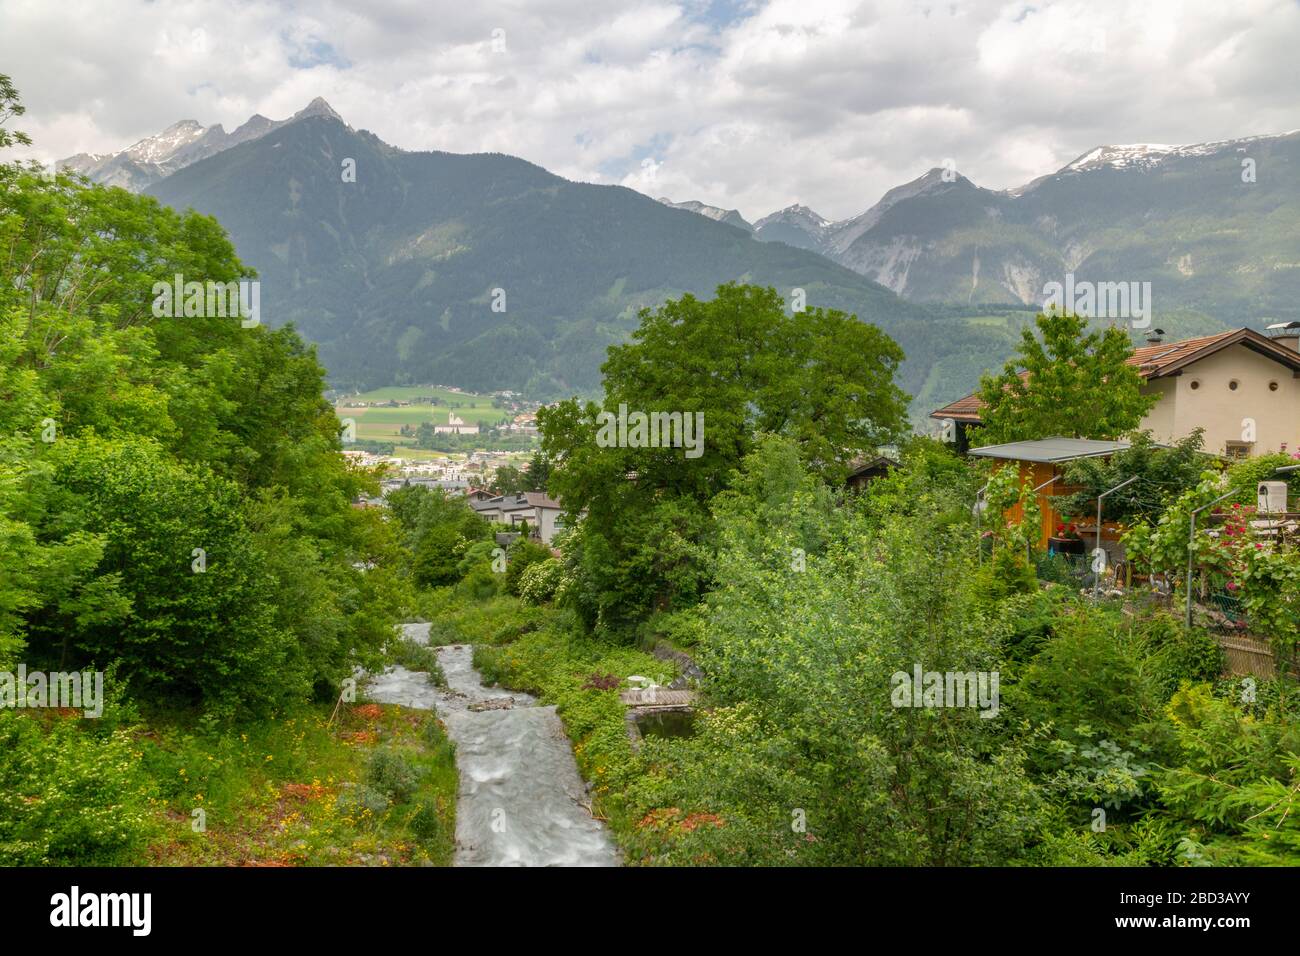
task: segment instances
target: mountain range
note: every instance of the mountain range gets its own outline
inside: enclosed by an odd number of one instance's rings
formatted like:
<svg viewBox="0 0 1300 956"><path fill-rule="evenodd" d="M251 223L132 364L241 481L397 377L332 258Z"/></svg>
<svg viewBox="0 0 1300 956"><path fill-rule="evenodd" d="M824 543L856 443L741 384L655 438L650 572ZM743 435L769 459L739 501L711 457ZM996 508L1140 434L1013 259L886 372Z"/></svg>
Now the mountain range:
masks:
<svg viewBox="0 0 1300 956"><path fill-rule="evenodd" d="M522 159L504 155L405 151L350 127L322 104L258 136L187 164L147 187L146 192L176 209L191 208L216 217L229 232L242 259L260 271L262 315L272 324L291 322L317 347L334 385L341 388L436 382L475 390L512 389L541 398L598 391L606 349L636 328L638 310L686 292L707 297L724 281L771 284L787 295L802 287L810 305L841 308L884 327L906 347L914 327L931 319L928 311L814 252L757 241L741 228L667 207L628 188L570 182ZM355 168L355 182L346 181L345 167Z"/></svg>
<svg viewBox="0 0 1300 956"><path fill-rule="evenodd" d="M863 214L832 222L803 205L794 205L761 218L748 228L756 238L816 251L917 303L1041 305L1044 285L1072 272L1078 281L1152 281L1157 310L1168 313L1191 309L1217 318L1226 324L1249 324L1265 317L1296 318L1300 273L1300 136L1300 132L1184 146L1145 144L1096 147L1054 173L1012 190L991 190L978 186L954 169L933 168L915 180L890 190ZM697 201L672 205L714 217L722 210ZM727 211L737 225L745 222L735 210Z"/></svg>
<svg viewBox="0 0 1300 956"><path fill-rule="evenodd" d="M883 327L909 355L899 377L919 413L971 390L984 368L999 367L1042 302L1043 285L1072 271L1078 281L1152 281L1156 322L1177 338L1261 320L1300 319L1300 223L1296 220L1300 133L1190 146L1110 146L1093 149L1060 170L1012 191L984 189L953 169L936 169L891 190L861 214L836 223L798 204L749 223L738 211L695 201L655 200L624 187L572 182L508 155L405 151L349 125L320 98L285 121L255 116L231 133L185 120L118 153L60 161L101 182L150 193L166 204L216 215L262 280L262 312L272 324L292 322L313 342L338 388L435 382L475 389L511 388L541 398L596 391L605 350L636 327L636 311L685 292L707 297L720 282L737 280L806 290L808 304L842 308ZM355 166L355 182L345 181L346 159Z"/></svg>
<svg viewBox="0 0 1300 956"><path fill-rule="evenodd" d="M57 161L56 165L83 174L95 182L139 192L177 170L239 144L262 136L295 120L315 115L339 116L319 97L287 120L273 121L257 113L231 133L227 133L220 123L206 128L193 119L179 121L156 135L143 139L120 151L106 154L79 154Z"/></svg>

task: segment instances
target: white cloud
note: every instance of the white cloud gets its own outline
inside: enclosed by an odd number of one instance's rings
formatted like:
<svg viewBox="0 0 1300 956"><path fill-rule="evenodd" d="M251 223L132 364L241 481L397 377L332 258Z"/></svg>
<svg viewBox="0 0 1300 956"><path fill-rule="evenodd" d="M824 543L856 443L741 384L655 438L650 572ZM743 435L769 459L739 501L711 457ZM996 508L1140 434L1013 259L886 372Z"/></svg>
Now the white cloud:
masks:
<svg viewBox="0 0 1300 956"><path fill-rule="evenodd" d="M119 148L185 117L233 128L254 112L281 119L321 94L350 122L404 148L511 152L571 178L623 183L650 193L738 208L751 220L797 200L832 218L854 215L897 185L952 157L963 174L991 189L1019 185L1104 142L1201 142L1299 127L1293 50L1300 44L1300 6L1287 0L1179 3L1174 0L1048 0L1034 3L775 0L746 4L744 15L727 23L704 1L554 0L379 0L355 5L332 0L305 6L285 0L61 0L0 0L0 72L10 73L30 109L22 124L44 158Z"/></svg>

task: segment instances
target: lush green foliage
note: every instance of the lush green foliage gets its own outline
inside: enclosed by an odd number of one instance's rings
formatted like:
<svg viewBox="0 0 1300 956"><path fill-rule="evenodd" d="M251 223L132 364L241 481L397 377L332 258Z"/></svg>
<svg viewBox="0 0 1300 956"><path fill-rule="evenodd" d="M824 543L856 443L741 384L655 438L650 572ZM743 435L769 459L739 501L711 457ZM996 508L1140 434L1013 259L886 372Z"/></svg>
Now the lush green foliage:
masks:
<svg viewBox="0 0 1300 956"><path fill-rule="evenodd" d="M633 750L607 675L654 674L652 659L581 634L580 621L553 607L519 636L495 623L517 612L494 603L490 645L476 647L475 662L488 677L557 702L601 811L632 862L650 865L969 864L1102 866L1297 861L1297 831L1287 812L1294 802L1294 685L1289 681L1252 683L1260 703L1240 703L1236 683L1213 685L1224 663L1216 640L1165 612L1091 603L1071 588L1039 588L1019 546L1001 546L978 568L969 498L983 477L928 443L913 448L903 467L845 503L807 472L792 441L761 438L725 490L713 499L715 584L697 607L657 618L653 632L688 631L705 675L703 707L687 737L647 737ZM920 663L926 671L999 671L1002 692L996 717L972 707L896 708L890 678Z"/></svg>
<svg viewBox="0 0 1300 956"><path fill-rule="evenodd" d="M389 510L401 528L409 550L412 575L417 583L426 587L440 587L457 583L489 561L494 547L491 525L468 508L463 498L454 497L441 490L416 485L395 490L388 495Z"/></svg>
<svg viewBox="0 0 1300 956"><path fill-rule="evenodd" d="M653 611L691 605L706 589L711 573L699 560L698 545L713 532L708 500L724 487L760 433L778 434L795 444L802 461L831 481L842 480L852 457L900 434L905 403L892 378L903 353L881 330L835 310L815 309L791 315L774 289L724 284L709 302L686 296L642 315L630 344L613 348L604 367L604 406L571 400L538 412L545 453L560 464L551 476L550 487L569 511L586 515L565 543L565 554L576 579L571 601L589 625L617 627L638 621ZM623 411L702 416L700 447L623 447L601 440L598 416L602 409L614 416Z"/></svg>
<svg viewBox="0 0 1300 956"><path fill-rule="evenodd" d="M1300 552L1256 535L1250 524L1255 517L1253 502L1258 483L1274 475L1277 469L1295 463L1287 455L1274 454L1239 462L1223 473L1212 470L1204 471L1199 482L1171 500L1154 524L1139 524L1128 531L1123 539L1131 558L1142 570L1169 575L1177 587L1185 588L1184 570L1188 562L1192 510L1198 511L1195 537L1190 538L1190 556L1198 577L1212 593L1227 589L1240 599L1255 633L1272 640L1275 650L1288 658L1300 643ZM1286 473L1289 482L1296 483L1295 473ZM1211 508L1211 503L1222 496L1224 500Z"/></svg>
<svg viewBox="0 0 1300 956"><path fill-rule="evenodd" d="M0 525L6 545L0 552L0 656L12 661L23 646L27 661L70 667L122 663L116 673L138 693L236 710L266 708L306 699L315 688L329 696L357 664L373 663L405 597L392 567L397 545L377 516L349 508L351 497L374 486L341 459L337 420L323 397L323 372L312 354L290 329L243 328L236 318L158 318L152 314L152 284L158 280L227 281L249 276L215 221L190 213L178 216L146 197L80 184L61 175L52 182L10 165L0 167L0 248L5 248L0 300Z"/></svg>
<svg viewBox="0 0 1300 956"><path fill-rule="evenodd" d="M507 553L507 565L504 577L505 590L512 595L519 596L524 575L530 567L552 559L550 548L522 537L513 543Z"/></svg>
<svg viewBox="0 0 1300 956"><path fill-rule="evenodd" d="M1062 514L1079 516L1094 515L1097 496L1136 476L1138 480L1103 499L1102 520L1121 521L1157 518L1169 499L1197 482L1202 473L1214 460L1203 453L1202 431L1198 429L1169 448L1158 447L1148 431L1129 436L1130 447L1107 458L1087 458L1077 460L1066 467L1063 482L1078 489L1070 494L1055 497L1054 505Z"/></svg>
<svg viewBox="0 0 1300 956"><path fill-rule="evenodd" d="M563 566L559 560L551 556L543 560L531 564L520 574L518 591L521 598L531 604L541 604L553 599L562 583L564 572Z"/></svg>
<svg viewBox="0 0 1300 956"><path fill-rule="evenodd" d="M237 317L158 315L154 308L153 283L252 280L215 219L166 209L152 199L0 162L0 670L102 670L107 704L103 717L87 720L55 711L0 712L0 855L5 863L54 864L285 861L351 862L360 824L333 815L333 792L361 774L357 751L325 717L357 667L375 668L412 596L395 526L349 502L379 489L374 476L351 468L340 453L339 423L324 396L324 370L291 327L244 326ZM420 758L439 763L440 819L446 832L419 854L398 849L408 832L404 818L385 822L366 844L409 859L448 859L455 774L449 756L420 739ZM0 76L0 121L19 112L7 81ZM209 815L207 830L190 826L197 810Z"/></svg>
<svg viewBox="0 0 1300 956"><path fill-rule="evenodd" d="M509 465L499 467L493 476L492 488L497 494L508 495L532 491L546 491L553 466L552 462L539 450L532 455L526 468L522 469Z"/></svg>
<svg viewBox="0 0 1300 956"><path fill-rule="evenodd" d="M1041 339L1029 328L1022 329L1020 347L998 375L983 375L979 389L984 427L975 432L977 442L986 445L1059 436L1096 439L1115 438L1136 428L1157 399L1155 395L1142 395L1138 369L1125 364L1133 349L1127 334L1114 327L1089 332L1087 320L1067 313L1038 314L1035 321Z"/></svg>
<svg viewBox="0 0 1300 956"><path fill-rule="evenodd" d="M0 828L0 865L121 865L133 863L159 829L154 807L157 786L139 762L137 746L128 728L115 727L87 733L76 718L54 717L47 727L28 715L0 709Z"/></svg>

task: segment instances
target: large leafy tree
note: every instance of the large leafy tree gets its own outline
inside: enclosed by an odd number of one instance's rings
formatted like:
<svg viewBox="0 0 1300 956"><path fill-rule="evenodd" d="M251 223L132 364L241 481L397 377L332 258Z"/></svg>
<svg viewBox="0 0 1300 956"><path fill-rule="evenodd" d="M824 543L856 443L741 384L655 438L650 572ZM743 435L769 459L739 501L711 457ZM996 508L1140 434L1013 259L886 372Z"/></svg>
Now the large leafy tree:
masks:
<svg viewBox="0 0 1300 956"><path fill-rule="evenodd" d="M529 474L513 465L504 465L496 469L491 485L492 490L501 495L512 495L531 490Z"/></svg>
<svg viewBox="0 0 1300 956"><path fill-rule="evenodd" d="M1080 438L1111 439L1137 428L1158 397L1141 393L1142 380L1136 368L1125 363L1133 351L1127 335L1120 329L1089 330L1086 318L1054 311L1036 316L1035 324L1039 334L1024 328L1017 352L997 375L983 375L979 391L984 426L974 438L982 445L1059 436Z"/></svg>
<svg viewBox="0 0 1300 956"><path fill-rule="evenodd" d="M548 486L572 515L585 514L568 545L569 559L582 569L574 595L587 623L625 624L653 610L679 605L697 598L711 574L697 551L711 529L708 501L723 489L760 434L780 435L797 449L801 462L830 483L844 476L851 458L897 437L905 426L905 398L892 379L903 355L898 345L877 328L836 310L814 309L791 315L774 289L727 284L708 302L688 295L642 313L631 343L611 348L604 367L604 405L570 400L538 412L545 455L555 464ZM611 447L598 441L598 412L617 414L621 405L629 412L703 414L702 445L689 458L684 447Z"/></svg>
<svg viewBox="0 0 1300 956"><path fill-rule="evenodd" d="M349 507L356 493L376 489L374 478L351 468L342 458L337 419L323 397L324 371L293 329L244 328L235 318L154 316L152 285L182 273L186 280L224 282L252 277L215 219L165 208L150 198L88 184L65 173L46 178L17 163L0 163L0 667L20 657L32 665L78 667L119 661L118 678L135 689L232 711L299 700L313 688L332 697L356 665L373 666L407 595L395 569L397 538L376 514ZM0 77L0 124L21 112L14 90ZM193 569L196 547L212 558L205 570Z"/></svg>

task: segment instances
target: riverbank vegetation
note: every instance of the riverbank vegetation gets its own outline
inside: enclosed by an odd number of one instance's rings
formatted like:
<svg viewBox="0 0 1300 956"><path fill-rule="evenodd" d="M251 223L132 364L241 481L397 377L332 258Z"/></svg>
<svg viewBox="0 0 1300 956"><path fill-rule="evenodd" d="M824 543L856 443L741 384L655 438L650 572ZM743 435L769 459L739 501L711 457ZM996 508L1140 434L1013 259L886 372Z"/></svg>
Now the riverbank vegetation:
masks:
<svg viewBox="0 0 1300 956"><path fill-rule="evenodd" d="M522 634L514 621L534 612L497 597L491 611L459 609L445 620L473 620L480 641L474 661L485 677L557 704L596 802L631 862L652 865L1116 865L1287 864L1297 860L1291 805L1300 736L1293 682L1223 678L1220 647L1205 631L1188 631L1163 607L1092 603L1064 586L1041 587L1022 559L979 562L977 540L959 505L925 467L909 468L865 496L839 500L800 469L794 450L775 438L761 444L715 506L717 586L676 632L702 635L690 650L707 674L692 736L647 738L634 750L618 694L633 673L666 683L675 673L625 635L589 633L573 612L549 604ZM997 713L972 707L898 708L891 678L919 663L926 671L995 672L1001 677ZM917 508L907 517L896 515L893 499L904 483ZM908 460L933 465L934 449L926 447Z"/></svg>
<svg viewBox="0 0 1300 956"><path fill-rule="evenodd" d="M1031 498L1005 474L990 486L988 469L921 437L901 442L901 464L860 493L843 490L840 466L798 426L807 396L780 392L784 414L774 415L759 402L736 402L699 462L682 464L680 448L605 448L590 440L598 407L570 403L542 411L543 446L556 465L549 488L583 518L560 542L562 557L525 576L547 578L518 605L498 595L475 607L471 588L455 583L442 621L456 640L471 640L454 622L474 620L475 661L486 677L556 702L595 798L630 862L648 865L880 865L1165 866L1294 864L1300 860L1296 812L1300 702L1291 676L1228 677L1219 641L1203 627L1186 628L1157 589L1095 602L1072 567L1035 553ZM716 305L683 302L646 319L642 335L611 357L606 409L621 401L648 409L690 409L697 392L673 385L707 350L660 348L711 328L716 316L763 310L766 299L721 289ZM648 735L634 747L618 695L633 674L664 681L663 661L644 652L654 645L685 649L704 671L691 732L683 736ZM1140 443L1131 457L1157 478L1128 518L1152 522L1155 544L1174 535L1182 499L1210 500L1224 475L1203 478L1196 439L1165 454ZM923 673L997 679L996 692L955 699L909 693ZM722 381L762 374L779 382L779 358L740 346ZM993 515L1019 500L1030 506L1030 520L979 527L970 506L983 486ZM841 436L836 448L862 448L872 429L874 382L855 402L863 433ZM1246 480L1271 461L1234 467L1226 481Z"/></svg>
<svg viewBox="0 0 1300 956"><path fill-rule="evenodd" d="M36 697L17 707L12 684L0 709L0 864L446 862L450 854L455 783L446 737L425 716L357 705L349 690L356 668L375 669L392 656L394 626L414 605L408 559L390 523L350 501L379 490L375 476L352 468L341 454L339 422L324 397L324 370L292 328L275 329L209 308L211 296L182 313L157 307L154 284L255 282L215 219L175 213L147 197L0 162L0 674L100 674L100 707L55 707ZM15 90L0 81L0 119L22 116ZM384 789L400 762L415 786ZM389 761L385 773L371 773L376 759Z"/></svg>

